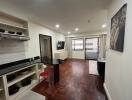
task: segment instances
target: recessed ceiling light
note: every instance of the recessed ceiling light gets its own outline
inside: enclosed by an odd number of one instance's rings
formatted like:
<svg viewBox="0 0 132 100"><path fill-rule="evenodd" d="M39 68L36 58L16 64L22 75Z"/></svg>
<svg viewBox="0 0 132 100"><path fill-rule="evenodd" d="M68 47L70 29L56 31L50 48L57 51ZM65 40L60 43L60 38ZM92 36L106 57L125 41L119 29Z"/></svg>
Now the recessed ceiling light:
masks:
<svg viewBox="0 0 132 100"><path fill-rule="evenodd" d="M79 28L75 28L75 31L79 31Z"/></svg>
<svg viewBox="0 0 132 100"><path fill-rule="evenodd" d="M71 32L68 32L68 34L71 34Z"/></svg>
<svg viewBox="0 0 132 100"><path fill-rule="evenodd" d="M106 28L107 26L108 25L104 24L103 23L102 28Z"/></svg>
<svg viewBox="0 0 132 100"><path fill-rule="evenodd" d="M57 29L58 28L61 26L58 24L55 25Z"/></svg>

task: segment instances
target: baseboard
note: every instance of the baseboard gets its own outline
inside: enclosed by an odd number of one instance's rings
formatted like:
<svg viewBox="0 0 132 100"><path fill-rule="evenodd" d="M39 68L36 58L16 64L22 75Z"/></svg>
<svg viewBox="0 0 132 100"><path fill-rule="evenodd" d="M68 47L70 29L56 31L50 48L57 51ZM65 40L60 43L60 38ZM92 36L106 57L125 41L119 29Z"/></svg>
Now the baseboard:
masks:
<svg viewBox="0 0 132 100"><path fill-rule="evenodd" d="M112 100L109 92L105 83L103 85L107 96L108 98L108 100Z"/></svg>
<svg viewBox="0 0 132 100"><path fill-rule="evenodd" d="M85 59L81 58L83 59L79 58L68 58L71 60L81 60L85 61Z"/></svg>

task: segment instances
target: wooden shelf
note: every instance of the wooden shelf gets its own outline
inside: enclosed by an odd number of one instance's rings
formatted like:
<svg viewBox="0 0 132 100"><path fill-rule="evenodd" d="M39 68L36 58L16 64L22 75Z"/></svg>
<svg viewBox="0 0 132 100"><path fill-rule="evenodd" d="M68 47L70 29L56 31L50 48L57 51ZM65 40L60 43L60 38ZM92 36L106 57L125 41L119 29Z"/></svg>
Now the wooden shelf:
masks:
<svg viewBox="0 0 132 100"><path fill-rule="evenodd" d="M1 35L5 35L12 36L23 37L27 37L24 35L20 35L7 33L8 32L2 33L0 32Z"/></svg>
<svg viewBox="0 0 132 100"><path fill-rule="evenodd" d="M31 39L28 37L24 37L26 36L18 38L22 41L26 41Z"/></svg>
<svg viewBox="0 0 132 100"><path fill-rule="evenodd" d="M30 89L34 86L36 85L37 81L38 80L32 80L32 83L30 85L20 88L20 89L16 94L9 96L10 100L15 100L16 97L20 95L26 90Z"/></svg>
<svg viewBox="0 0 132 100"><path fill-rule="evenodd" d="M39 77L38 70L38 64L35 63L35 64L30 65L26 67L18 69L18 70L5 74L1 76L0 77L1 84L0 85L0 100L14 100L18 99L19 100L19 96L20 98L26 91L31 89L39 82L39 78L38 75ZM21 83L22 79L23 80L29 78L32 80L32 81L30 85L23 87L21 87L17 93L13 95L9 95L9 90L10 86L11 86L18 83L18 84ZM7 80L8 76L13 75L11 74L16 74L16 78L11 81L9 81ZM28 72L26 73L21 74L20 72L24 70L28 70Z"/></svg>
<svg viewBox="0 0 132 100"><path fill-rule="evenodd" d="M23 41L26 41L30 39L29 36L28 25L28 21L25 21L21 19L10 15L2 12L0 12L0 29L6 30L5 31L5 33L0 33L0 39L11 39ZM24 33L22 34L24 35L10 34L8 33L9 31L17 33L18 32Z"/></svg>
<svg viewBox="0 0 132 100"><path fill-rule="evenodd" d="M0 92L3 91L3 90L0 86Z"/></svg>
<svg viewBox="0 0 132 100"><path fill-rule="evenodd" d="M3 25L11 27L20 29L24 30L28 30L28 28L26 28L22 27L9 24L0 22L1 25Z"/></svg>
<svg viewBox="0 0 132 100"><path fill-rule="evenodd" d="M29 77L35 74L37 72L33 71L31 72L30 72L26 75L21 75L16 78L13 80L7 83L8 88L9 87L19 82L24 79Z"/></svg>
<svg viewBox="0 0 132 100"><path fill-rule="evenodd" d="M12 39L16 39L22 41L30 40L31 39L27 36L14 34L4 33L0 33L0 37L3 38Z"/></svg>

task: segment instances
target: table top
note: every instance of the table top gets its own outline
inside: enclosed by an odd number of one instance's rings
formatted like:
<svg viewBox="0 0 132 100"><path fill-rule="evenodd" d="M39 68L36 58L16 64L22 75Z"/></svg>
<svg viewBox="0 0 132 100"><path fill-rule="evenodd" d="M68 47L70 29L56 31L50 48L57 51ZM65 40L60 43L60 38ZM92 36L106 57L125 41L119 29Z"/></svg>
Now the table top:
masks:
<svg viewBox="0 0 132 100"><path fill-rule="evenodd" d="M106 63L106 59L102 58L101 60L101 58L96 61Z"/></svg>
<svg viewBox="0 0 132 100"><path fill-rule="evenodd" d="M31 65L38 63L39 62L26 62L28 63L24 63L16 65L11 66L7 67L9 66L1 68L0 69L0 76L14 71L18 70L22 68L24 68Z"/></svg>
<svg viewBox="0 0 132 100"><path fill-rule="evenodd" d="M40 62L42 63L52 65L62 64L63 61L59 59L48 59Z"/></svg>

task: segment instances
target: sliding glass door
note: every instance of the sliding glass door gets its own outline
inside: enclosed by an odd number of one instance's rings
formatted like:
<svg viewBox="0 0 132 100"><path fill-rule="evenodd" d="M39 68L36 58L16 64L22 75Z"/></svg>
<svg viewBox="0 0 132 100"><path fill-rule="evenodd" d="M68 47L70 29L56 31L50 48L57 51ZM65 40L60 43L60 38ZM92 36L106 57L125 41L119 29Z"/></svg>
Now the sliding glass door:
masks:
<svg viewBox="0 0 132 100"><path fill-rule="evenodd" d="M98 59L99 49L99 38L86 38L85 41L85 59L90 59L97 60Z"/></svg>

